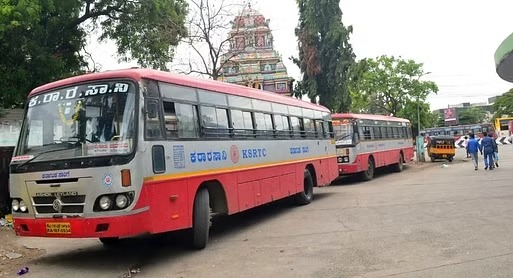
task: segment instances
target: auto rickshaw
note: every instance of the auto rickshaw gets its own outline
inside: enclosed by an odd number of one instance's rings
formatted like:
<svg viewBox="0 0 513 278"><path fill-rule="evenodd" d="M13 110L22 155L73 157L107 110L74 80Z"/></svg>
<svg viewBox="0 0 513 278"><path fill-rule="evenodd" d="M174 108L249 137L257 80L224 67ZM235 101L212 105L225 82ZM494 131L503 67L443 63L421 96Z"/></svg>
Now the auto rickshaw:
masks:
<svg viewBox="0 0 513 278"><path fill-rule="evenodd" d="M433 163L437 159L446 159L450 162L452 162L454 158L456 152L455 141L454 137L450 136L431 136L428 140L427 151L430 158Z"/></svg>

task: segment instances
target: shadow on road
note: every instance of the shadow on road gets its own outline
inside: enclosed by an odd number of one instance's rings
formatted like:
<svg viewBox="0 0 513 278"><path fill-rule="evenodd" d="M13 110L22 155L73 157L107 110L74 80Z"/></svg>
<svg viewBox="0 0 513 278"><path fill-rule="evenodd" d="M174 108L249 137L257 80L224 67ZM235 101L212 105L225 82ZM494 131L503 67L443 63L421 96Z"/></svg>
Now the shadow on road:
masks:
<svg viewBox="0 0 513 278"><path fill-rule="evenodd" d="M188 231L174 232L156 235L149 235L124 239L114 246L105 247L98 241L98 245L92 245L85 248L79 248L72 251L46 255L31 262L46 268L54 266L71 270L81 271L94 270L98 272L109 271L126 272L130 268L142 268L164 261L170 263L176 258L192 254L196 251L189 248ZM221 215L213 217L210 238L210 243L220 240L226 241L237 234L243 233L246 228L262 224L291 212L297 207L292 199L288 198L231 216ZM322 192L315 188L314 202L328 197L334 193ZM214 248L211 244L205 251ZM62 239L62 244L66 244L66 239Z"/></svg>
<svg viewBox="0 0 513 278"><path fill-rule="evenodd" d="M364 182L359 175L360 174L356 174L354 175L342 176L338 178L332 182L331 186L354 186ZM394 172L392 168L393 167L382 167L375 169L375 171L373 180L382 178L384 176L395 173ZM406 171L410 168L406 164L404 170Z"/></svg>

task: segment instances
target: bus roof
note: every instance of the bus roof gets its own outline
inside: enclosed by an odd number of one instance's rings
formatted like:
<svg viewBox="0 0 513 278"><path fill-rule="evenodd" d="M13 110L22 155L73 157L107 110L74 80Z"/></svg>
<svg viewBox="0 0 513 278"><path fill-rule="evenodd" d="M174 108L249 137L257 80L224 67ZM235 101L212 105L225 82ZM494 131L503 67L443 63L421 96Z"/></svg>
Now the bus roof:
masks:
<svg viewBox="0 0 513 278"><path fill-rule="evenodd" d="M407 119L389 116L380 115L366 114L345 113L340 113L338 114L332 114L332 119L343 118L351 118L358 119L373 120L388 121L401 122L405 122L409 123L410 121Z"/></svg>
<svg viewBox="0 0 513 278"><path fill-rule="evenodd" d="M92 81L102 79L125 78L130 78L138 81L143 78L151 79L164 82L206 90L240 96L250 97L250 98L269 101L283 104L296 106L313 109L325 112L330 113L329 109L319 105L301 100L291 97L282 96L278 94L262 90L255 89L239 85L207 79L198 78L167 72L149 69L134 68L132 69L127 69L108 71L97 73L90 73L68 78L53 82L37 87L30 92L29 97L39 94L45 91L67 86L77 83Z"/></svg>

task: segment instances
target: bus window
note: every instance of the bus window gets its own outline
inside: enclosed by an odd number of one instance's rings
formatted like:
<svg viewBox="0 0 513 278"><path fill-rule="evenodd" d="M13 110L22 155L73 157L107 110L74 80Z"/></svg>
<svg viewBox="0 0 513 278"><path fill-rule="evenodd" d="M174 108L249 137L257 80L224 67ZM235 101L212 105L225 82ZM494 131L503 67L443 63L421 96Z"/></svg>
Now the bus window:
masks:
<svg viewBox="0 0 513 278"><path fill-rule="evenodd" d="M240 136L240 135L244 136L245 134L245 130L242 111L233 109L230 112L233 131L235 136Z"/></svg>
<svg viewBox="0 0 513 278"><path fill-rule="evenodd" d="M189 104L175 103L176 114L178 123L178 138L199 138L199 122L197 110L197 106L191 105Z"/></svg>
<svg viewBox="0 0 513 278"><path fill-rule="evenodd" d="M363 129L364 140L370 140L372 139L371 132L371 127L367 126L364 126Z"/></svg>
<svg viewBox="0 0 513 278"><path fill-rule="evenodd" d="M202 126L204 135L208 138L217 137L229 137L228 126L228 121L227 110L225 109L209 107L202 106L201 108Z"/></svg>
<svg viewBox="0 0 513 278"><path fill-rule="evenodd" d="M316 137L321 138L323 137L324 132L323 127L322 120L315 120L316 136Z"/></svg>
<svg viewBox="0 0 513 278"><path fill-rule="evenodd" d="M301 134L301 130L300 119L297 117L290 117L291 129L293 138L294 137L299 137Z"/></svg>
<svg viewBox="0 0 513 278"><path fill-rule="evenodd" d="M374 139L380 139L382 138L381 135L379 127L375 126L374 127L373 125L372 130L374 137Z"/></svg>
<svg viewBox="0 0 513 278"><path fill-rule="evenodd" d="M276 136L279 136L283 134L283 132L285 129L284 121L282 115L274 115L274 127Z"/></svg>
<svg viewBox="0 0 513 278"><path fill-rule="evenodd" d="M257 136L260 136L265 135L265 130L267 129L266 124L265 118L263 113L254 113L255 123L257 132Z"/></svg>
<svg viewBox="0 0 513 278"><path fill-rule="evenodd" d="M315 132L315 125L314 120L305 118L304 120L304 124L305 136L308 137L316 137Z"/></svg>
<svg viewBox="0 0 513 278"><path fill-rule="evenodd" d="M168 138L178 138L178 120L176 115L175 104L172 102L168 102L164 101L163 103L164 111L165 126L166 136Z"/></svg>

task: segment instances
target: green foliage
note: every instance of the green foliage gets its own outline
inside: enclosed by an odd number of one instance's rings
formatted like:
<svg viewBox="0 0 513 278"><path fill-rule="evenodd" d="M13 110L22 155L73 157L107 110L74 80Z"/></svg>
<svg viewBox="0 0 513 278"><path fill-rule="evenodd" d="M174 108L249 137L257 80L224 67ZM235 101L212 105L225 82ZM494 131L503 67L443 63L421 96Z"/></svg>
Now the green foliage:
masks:
<svg viewBox="0 0 513 278"><path fill-rule="evenodd" d="M185 22L188 7L185 0L165 0L139 1L117 0L115 1L109 0L94 1L94 8L91 8L90 14L94 14L97 9L108 14L107 18L100 23L103 31L102 40L111 39L116 41L118 54L122 56L124 60L136 59L139 65L164 70L168 70L166 64L172 61L174 54L174 48L187 33ZM97 16L93 18L97 21L101 18ZM86 12L83 17L87 15L87 9Z"/></svg>
<svg viewBox="0 0 513 278"><path fill-rule="evenodd" d="M171 61L174 48L186 33L184 23L187 10L186 0L149 0L145 1L123 0L112 1L108 0L0 0L0 77L0 85L3 89L0 95L0 107L9 108L22 107L28 92L38 86L56 80L85 72L88 65L85 60L86 50L86 39L92 27L101 27L101 39L111 39L116 41L120 57L125 60L136 59L141 66L165 69L165 64Z"/></svg>
<svg viewBox="0 0 513 278"><path fill-rule="evenodd" d="M416 129L418 125L418 114L420 114L421 127L435 126L438 120L437 116L430 111L429 105L426 101L427 97L430 93L438 93L438 86L433 81L421 81L420 78L426 74L423 69L423 64L419 64L412 60L405 60L401 58L396 58L392 56L382 56L375 59L364 59L360 61L352 67L349 87L352 100L351 111L359 113L366 113L388 115L392 115L409 119Z"/></svg>
<svg viewBox="0 0 513 278"><path fill-rule="evenodd" d="M513 89L510 89L509 91L503 94L496 99L494 103L493 108L495 112L494 114L494 118L500 118L504 116L513 116Z"/></svg>
<svg viewBox="0 0 513 278"><path fill-rule="evenodd" d="M350 99L347 83L350 66L354 63L355 56L352 47L349 42L349 37L352 32L352 26L346 27L342 22L342 12L339 6L339 0L297 0L300 15L298 27L295 32L298 39L299 57L292 59L302 72L302 79L294 92L295 97L300 97L306 94L312 102L316 102L329 108L334 112L349 111Z"/></svg>
<svg viewBox="0 0 513 278"><path fill-rule="evenodd" d="M2 0L3 4L0 14L0 77L0 85L3 89L0 95L0 107L8 108L21 107L25 100L26 94L35 87L53 80L78 73L84 65L82 57L78 54L85 42L85 34L78 26L66 28L66 24L75 18L81 7L72 5L73 1L61 0L49 0L45 1L31 0L20 1Z"/></svg>
<svg viewBox="0 0 513 278"><path fill-rule="evenodd" d="M482 108L476 107L473 107L459 111L458 115L459 119L459 123L463 125L466 124L477 124L482 123L485 121L486 117L486 112Z"/></svg>

